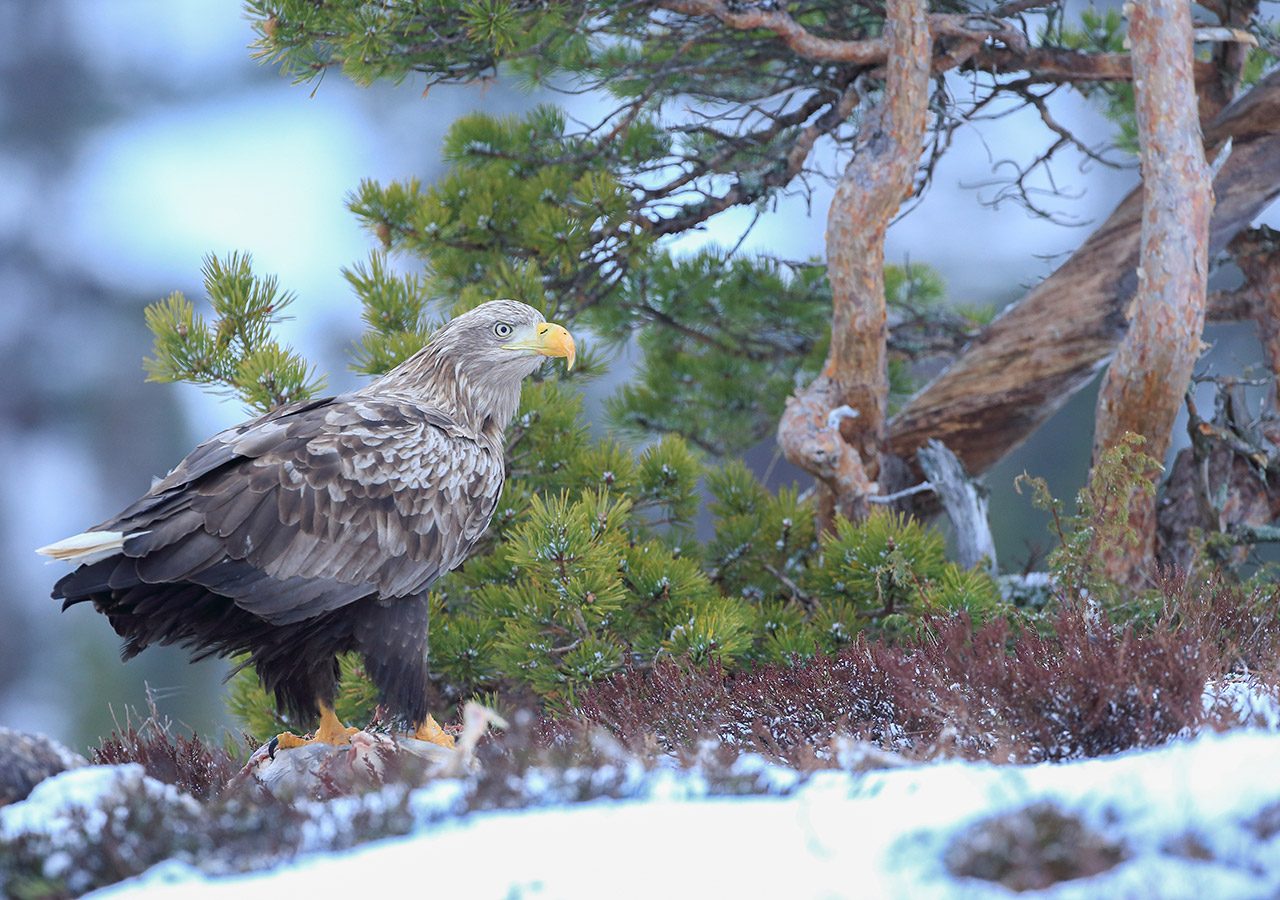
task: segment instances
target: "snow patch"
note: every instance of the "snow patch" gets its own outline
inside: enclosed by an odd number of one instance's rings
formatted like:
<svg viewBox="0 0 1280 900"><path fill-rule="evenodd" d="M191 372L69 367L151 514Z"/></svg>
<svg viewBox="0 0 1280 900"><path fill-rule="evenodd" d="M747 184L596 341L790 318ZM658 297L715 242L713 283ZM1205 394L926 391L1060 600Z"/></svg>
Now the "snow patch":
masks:
<svg viewBox="0 0 1280 900"><path fill-rule="evenodd" d="M805 778L756 758L739 762L743 773L772 780L784 795L710 796L706 779L697 773L662 766L644 774L633 798L448 817L462 797L461 782L439 782L412 793L416 831L339 854L312 854L267 873L211 879L188 867L166 864L95 896L118 898L204 898L291 895L369 881L414 884L429 872L433 890L478 896L631 897L670 893L676 884L681 895L821 897L842 896L931 898L1007 896L1009 892L995 883L953 876L946 866L946 851L957 835L989 817L1046 802L1124 846L1125 860L1095 876L1060 882L1038 896L1065 898L1112 896L1240 898L1275 895L1280 884L1280 733L1243 729L1116 756L1061 764L1006 766L956 761L902 765L864 772L822 771ZM552 800L562 779L548 778L545 789Z"/></svg>

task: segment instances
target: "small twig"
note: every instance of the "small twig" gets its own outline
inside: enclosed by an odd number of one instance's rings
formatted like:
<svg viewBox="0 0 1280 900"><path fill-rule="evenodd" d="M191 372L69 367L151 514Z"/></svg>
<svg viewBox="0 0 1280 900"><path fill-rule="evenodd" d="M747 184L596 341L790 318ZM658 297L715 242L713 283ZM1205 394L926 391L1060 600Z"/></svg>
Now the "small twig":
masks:
<svg viewBox="0 0 1280 900"><path fill-rule="evenodd" d="M763 568L778 580L793 596L797 600L807 608L813 609L817 604L814 598L795 583L791 578L771 564L766 563Z"/></svg>
<svg viewBox="0 0 1280 900"><path fill-rule="evenodd" d="M916 494L926 492L932 492L936 490L933 484L929 481L924 481L916 485L887 495L871 495L865 498L868 503L887 505Z"/></svg>

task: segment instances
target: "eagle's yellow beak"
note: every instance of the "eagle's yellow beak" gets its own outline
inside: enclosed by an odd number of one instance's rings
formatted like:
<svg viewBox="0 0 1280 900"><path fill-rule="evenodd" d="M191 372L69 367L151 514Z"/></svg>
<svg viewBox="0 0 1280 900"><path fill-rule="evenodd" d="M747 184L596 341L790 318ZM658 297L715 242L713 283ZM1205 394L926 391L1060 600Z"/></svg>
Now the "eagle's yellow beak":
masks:
<svg viewBox="0 0 1280 900"><path fill-rule="evenodd" d="M532 333L529 337L504 345L504 349L517 350L531 350L545 356L566 358L568 371L573 369L576 356L576 347L573 337L563 326L553 323L540 323L531 329Z"/></svg>

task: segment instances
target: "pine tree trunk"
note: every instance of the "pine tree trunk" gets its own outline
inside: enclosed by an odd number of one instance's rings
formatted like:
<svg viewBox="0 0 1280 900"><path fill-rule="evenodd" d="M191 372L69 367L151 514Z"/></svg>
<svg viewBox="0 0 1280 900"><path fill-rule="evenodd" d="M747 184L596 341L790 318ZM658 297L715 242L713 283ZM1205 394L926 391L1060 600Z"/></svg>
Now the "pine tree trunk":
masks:
<svg viewBox="0 0 1280 900"><path fill-rule="evenodd" d="M1245 276L1246 282L1245 292L1251 302L1247 317L1256 322L1265 360L1273 376L1273 410L1280 414L1280 232L1263 225L1242 233L1229 246L1232 257Z"/></svg>
<svg viewBox="0 0 1280 900"><path fill-rule="evenodd" d="M1202 143L1192 71L1193 51L1190 6L1183 0L1146 0L1130 5L1129 38L1132 45L1136 109L1142 169L1143 213L1137 289L1130 310L1128 329L1112 361L1099 395L1094 442L1094 463L1129 432L1145 437L1145 452L1162 461L1170 444L1172 428L1200 351L1206 304L1209 224L1213 192ZM1131 496L1130 519L1136 541L1112 548L1104 562L1111 578L1136 585L1144 582L1154 553L1156 522L1154 496L1138 491Z"/></svg>
<svg viewBox="0 0 1280 900"><path fill-rule="evenodd" d="M884 99L863 126L850 161L839 182L828 215L826 240L828 273L833 293L832 342L822 375L789 401L779 425L778 440L787 458L817 477L826 495L818 505L822 527L829 526L834 512L857 517L865 512L865 496L876 492L884 434L887 397L886 315L883 276L885 230L912 187L927 123L931 53L931 39L924 0L889 0L885 34L889 44Z"/></svg>

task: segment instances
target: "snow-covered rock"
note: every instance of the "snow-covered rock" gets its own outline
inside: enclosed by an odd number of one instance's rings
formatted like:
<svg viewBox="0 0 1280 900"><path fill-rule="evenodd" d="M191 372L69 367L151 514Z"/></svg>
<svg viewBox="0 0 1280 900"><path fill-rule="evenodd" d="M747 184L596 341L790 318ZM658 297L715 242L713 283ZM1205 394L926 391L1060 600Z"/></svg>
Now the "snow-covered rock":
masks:
<svg viewBox="0 0 1280 900"><path fill-rule="evenodd" d="M139 764L111 766L88 766L70 770L41 782L24 801L0 808L0 845L8 844L7 855L41 861L41 877L75 895L110 879L110 870L135 871L134 861L157 862L151 854L155 828L197 830L203 811L199 802L175 788L148 777ZM0 895L7 895L6 872L0 866Z"/></svg>
<svg viewBox="0 0 1280 900"><path fill-rule="evenodd" d="M62 771L87 765L87 760L47 736L0 727L0 807L24 799L36 785L45 779Z"/></svg>

